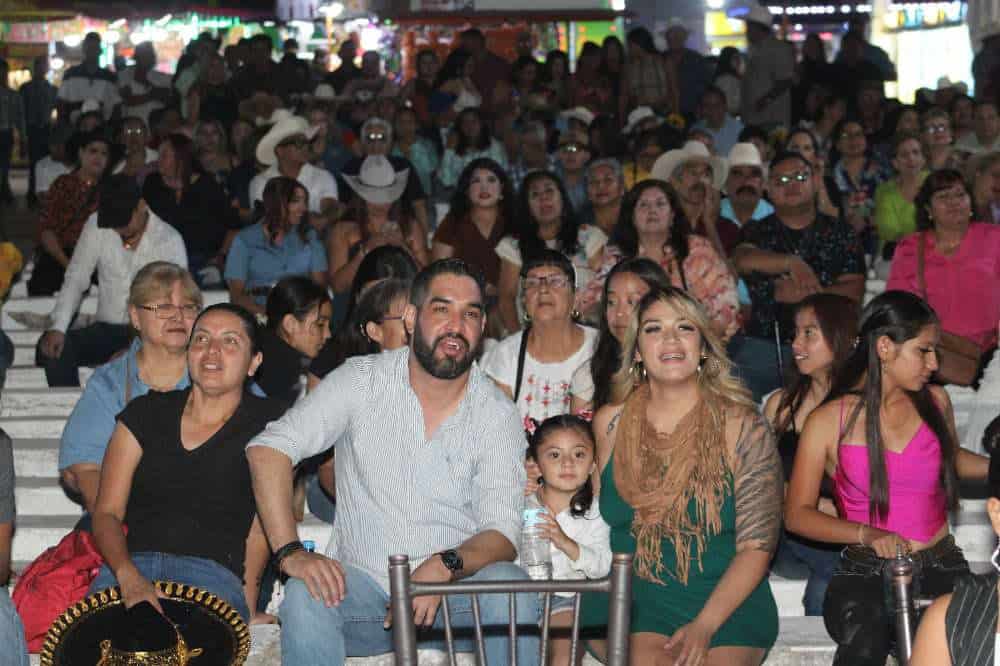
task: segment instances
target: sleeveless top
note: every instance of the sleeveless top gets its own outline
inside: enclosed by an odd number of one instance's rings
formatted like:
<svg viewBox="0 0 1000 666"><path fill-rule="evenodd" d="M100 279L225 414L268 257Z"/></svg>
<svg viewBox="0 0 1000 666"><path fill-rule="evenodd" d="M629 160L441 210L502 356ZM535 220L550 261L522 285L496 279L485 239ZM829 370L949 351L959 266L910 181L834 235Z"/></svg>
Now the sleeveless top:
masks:
<svg viewBox="0 0 1000 666"><path fill-rule="evenodd" d="M839 460L834 479L837 504L844 519L865 524L897 533L905 538L923 542L930 540L945 522L947 501L939 480L942 461L941 445L937 437L927 424L922 422L916 433L902 452L884 451L889 493L889 510L885 517L871 521L869 515L869 464L867 446L840 442L838 449Z"/></svg>
<svg viewBox="0 0 1000 666"><path fill-rule="evenodd" d="M963 575L956 579L952 596L945 615L945 633L953 666L994 666L997 654L996 645L1000 638L997 633L998 609L997 574L991 573L986 575Z"/></svg>

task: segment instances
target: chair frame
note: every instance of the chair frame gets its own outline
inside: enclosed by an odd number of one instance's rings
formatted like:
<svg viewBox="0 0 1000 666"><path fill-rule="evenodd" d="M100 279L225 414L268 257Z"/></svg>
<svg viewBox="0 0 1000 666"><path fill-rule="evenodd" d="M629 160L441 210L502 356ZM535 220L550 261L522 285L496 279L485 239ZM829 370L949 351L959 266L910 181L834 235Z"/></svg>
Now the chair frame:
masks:
<svg viewBox="0 0 1000 666"><path fill-rule="evenodd" d="M601 592L609 594L608 644L607 666L628 666L629 655L632 575L632 554L616 552L613 556L610 575L598 580L552 581L525 580L480 582L470 581L436 584L411 582L409 559L407 555L392 555L389 559L390 603L393 631L393 646L397 666L418 666L417 645L417 632L413 619L412 601L414 597L441 594L446 646L450 665L457 666L455 647L448 598L454 595L471 595L474 624L475 650L478 666L489 666L486 660L478 594L507 594L509 601L509 633L510 643L509 666L517 666L516 650L517 626L515 593L532 593L544 595L543 610L541 621L540 665L546 665L549 634L549 616L552 592L575 592L571 641L571 654L576 655L579 642L580 592Z"/></svg>

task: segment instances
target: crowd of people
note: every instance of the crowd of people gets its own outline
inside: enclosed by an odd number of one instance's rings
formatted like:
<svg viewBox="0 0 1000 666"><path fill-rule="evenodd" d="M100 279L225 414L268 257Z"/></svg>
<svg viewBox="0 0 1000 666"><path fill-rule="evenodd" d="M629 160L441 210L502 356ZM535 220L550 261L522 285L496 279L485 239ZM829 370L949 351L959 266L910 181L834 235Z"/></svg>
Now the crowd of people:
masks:
<svg viewBox="0 0 1000 666"><path fill-rule="evenodd" d="M81 366L98 366L62 432L58 474L85 511L75 530L91 533L104 562L89 590L119 586L126 607L160 602L153 580L173 580L209 590L251 623L274 622L273 580L287 579L278 613L285 664L329 664L390 651L387 557L408 553L416 582L521 580L518 553L524 498L544 506L555 578L598 578L609 572L611 551L634 553L631 653L634 663L758 665L777 640L779 621L768 573L807 580L802 611L825 618L839 665L882 665L895 646L882 581L898 551L912 558L921 595L945 597L928 612L912 663L937 663L946 633L985 641L951 616L977 585L946 521L962 480L988 479L989 459L960 448L945 383L974 386L997 344L1000 294L1000 124L987 70L973 98L946 80L908 104L884 96L895 67L854 21L832 60L818 34L796 47L778 35L767 7L753 5L745 16L748 52L728 48L712 59L689 48L685 26L670 24L663 53L645 27L582 46L575 69L558 49L537 60L529 33L512 63L492 51L482 31L466 29L443 60L433 49L418 52L412 80L384 70L380 54L344 41L332 72L323 53L304 61L290 39L278 63L266 34L225 46L209 33L192 41L171 76L160 71L152 44L137 46L134 64L114 72L99 66L100 35L86 35L82 63L68 70L58 90L46 82L43 58L19 96L3 88L7 66L0 61L0 198L14 139L30 152L38 244L27 292L57 297L35 356L50 386L79 386ZM507 600L458 598L450 604L453 627L507 623ZM9 448L0 439L0 582L7 578L13 489ZM517 595L518 663L537 663L538 598ZM586 593L581 608L590 653L603 657L607 598ZM438 596L414 600L414 620L431 642L444 635ZM329 544L313 553L297 537L306 510L333 526ZM489 663L506 663L507 633L487 632ZM0 636L19 636L17 615L0 595ZM12 637L0 651L0 664L24 664L27 651ZM557 633L568 628L572 604L558 598L551 609ZM555 642L550 664L579 664L567 641ZM86 291L97 292L96 316L77 314ZM877 276L887 288L865 305L866 283ZM229 302L202 307L209 290L226 290Z"/></svg>

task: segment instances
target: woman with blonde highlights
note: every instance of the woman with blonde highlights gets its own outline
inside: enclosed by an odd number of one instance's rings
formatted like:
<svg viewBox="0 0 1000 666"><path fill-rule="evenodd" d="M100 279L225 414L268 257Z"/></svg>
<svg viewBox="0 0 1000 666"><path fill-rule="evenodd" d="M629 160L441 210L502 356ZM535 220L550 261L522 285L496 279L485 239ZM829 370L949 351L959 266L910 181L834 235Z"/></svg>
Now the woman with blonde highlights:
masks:
<svg viewBox="0 0 1000 666"><path fill-rule="evenodd" d="M612 403L600 409L593 419L601 467L601 510L610 526L613 552L635 552L631 647L633 663L663 663L749 666L759 664L778 636L777 608L765 576L781 527L782 475L773 434L755 409L748 392L734 376L721 339L701 305L678 288L656 288L642 298L625 339L622 364L613 380ZM606 601L589 594L583 604L587 624L601 624Z"/></svg>

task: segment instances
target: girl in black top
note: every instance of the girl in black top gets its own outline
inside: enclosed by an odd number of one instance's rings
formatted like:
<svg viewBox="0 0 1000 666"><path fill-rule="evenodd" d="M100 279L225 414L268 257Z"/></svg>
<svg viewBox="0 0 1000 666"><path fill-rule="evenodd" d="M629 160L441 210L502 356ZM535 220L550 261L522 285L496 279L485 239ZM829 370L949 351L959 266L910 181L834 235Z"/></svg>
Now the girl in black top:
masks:
<svg viewBox="0 0 1000 666"><path fill-rule="evenodd" d="M91 593L119 583L126 608L147 600L159 609L158 594L151 580L170 580L199 587L222 598L249 620L248 608L255 607L260 573L269 553L257 514L244 447L282 410L280 404L245 393L244 384L261 363L262 355L258 350L255 319L241 307L221 303L204 310L194 324L188 355L191 388L179 391L153 392L132 401L120 415L105 457L93 522L94 538L106 563L91 587Z"/></svg>
<svg viewBox="0 0 1000 666"><path fill-rule="evenodd" d="M816 294L801 301L795 308L795 332L792 345L794 364L789 364L789 377L785 388L775 391L765 398L764 415L774 429L786 481L790 478L800 434L809 414L826 400L832 378L847 359L854 347L857 336L858 305L849 298L834 294ZM825 591L838 561L841 547L804 541L799 537L786 533L780 543L771 569L789 578L808 577L804 602L806 615L821 615ZM837 516L831 478L825 477L821 488L820 509Z"/></svg>

